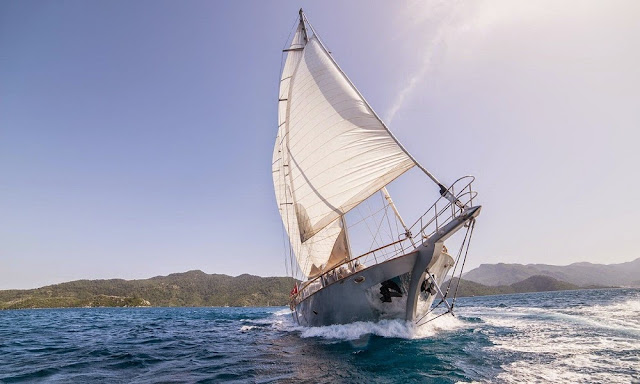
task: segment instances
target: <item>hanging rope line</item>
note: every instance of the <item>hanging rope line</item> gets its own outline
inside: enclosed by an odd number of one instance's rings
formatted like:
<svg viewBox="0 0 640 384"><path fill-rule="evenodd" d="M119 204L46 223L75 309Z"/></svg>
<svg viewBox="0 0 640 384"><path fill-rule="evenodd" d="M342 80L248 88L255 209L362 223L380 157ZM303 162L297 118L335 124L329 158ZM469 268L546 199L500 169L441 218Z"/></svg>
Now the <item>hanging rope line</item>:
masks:
<svg viewBox="0 0 640 384"><path fill-rule="evenodd" d="M469 224L463 240L460 246L456 259L453 272L447 288L439 303L431 308L414 323L418 326L422 326L446 314L451 313L454 317L455 315L453 311L455 303L456 302L461 278L465 265L475 225L475 219L472 219ZM420 324L420 322L435 310L443 303L447 304L446 300L450 291L451 286L462 255L463 249L464 252L456 286L454 292L452 300L448 310Z"/></svg>
<svg viewBox="0 0 640 384"><path fill-rule="evenodd" d="M467 241L469 235L469 231L470 227L467 227L467 232L466 230L465 235L457 254L455 262L453 271L451 275L452 277L449 281L445 294L446 297L448 293L449 293L453 279L455 276L457 268L459 264L460 257L461 257L464 246Z"/></svg>
<svg viewBox="0 0 640 384"><path fill-rule="evenodd" d="M475 225L475 219L473 219L470 224L470 229L469 240L466 247L465 254L459 276L451 306L452 310L453 310L454 305L457 298L458 291L460 284L462 274L466 261L471 240L471 239Z"/></svg>

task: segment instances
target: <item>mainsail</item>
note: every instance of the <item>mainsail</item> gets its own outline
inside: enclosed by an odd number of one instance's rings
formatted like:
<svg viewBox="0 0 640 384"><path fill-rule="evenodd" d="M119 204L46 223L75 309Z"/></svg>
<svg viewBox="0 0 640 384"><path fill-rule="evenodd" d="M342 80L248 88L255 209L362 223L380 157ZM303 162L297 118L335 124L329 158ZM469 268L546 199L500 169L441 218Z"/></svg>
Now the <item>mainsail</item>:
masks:
<svg viewBox="0 0 640 384"><path fill-rule="evenodd" d="M301 272L308 277L313 277L349 258L349 253L343 215L415 165L415 161L406 153L337 65L317 36L308 37L302 17L291 43L281 77L279 100L279 128L273 155L273 175L276 197L280 212Z"/></svg>

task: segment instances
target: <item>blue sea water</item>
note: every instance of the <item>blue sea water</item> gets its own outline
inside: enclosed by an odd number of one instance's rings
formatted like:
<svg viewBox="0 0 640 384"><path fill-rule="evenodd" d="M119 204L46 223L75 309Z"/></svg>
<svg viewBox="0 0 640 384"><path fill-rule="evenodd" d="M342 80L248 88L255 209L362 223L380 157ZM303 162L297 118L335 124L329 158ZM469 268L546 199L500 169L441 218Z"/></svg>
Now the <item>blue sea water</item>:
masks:
<svg viewBox="0 0 640 384"><path fill-rule="evenodd" d="M418 382L431 383L480 382L576 382L640 383L640 289L614 289L521 294L458 299L458 317L445 316L418 328L396 321L311 328L295 326L286 308L100 308L0 311L0 382L117 383L296 382L326 383L341 382Z"/></svg>

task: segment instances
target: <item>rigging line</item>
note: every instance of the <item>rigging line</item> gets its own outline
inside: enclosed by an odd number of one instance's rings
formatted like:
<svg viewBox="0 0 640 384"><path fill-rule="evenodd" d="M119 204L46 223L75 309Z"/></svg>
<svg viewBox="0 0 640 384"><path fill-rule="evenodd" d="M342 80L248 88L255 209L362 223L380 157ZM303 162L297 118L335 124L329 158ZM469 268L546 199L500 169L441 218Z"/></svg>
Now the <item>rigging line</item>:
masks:
<svg viewBox="0 0 640 384"><path fill-rule="evenodd" d="M364 224L367 228L370 235L373 236L373 233L369 227L368 221L366 221L370 218L361 211L363 211L362 206L364 202L356 206L358 214L359 214L362 219L362 220L359 221L359 223L364 223Z"/></svg>
<svg viewBox="0 0 640 384"><path fill-rule="evenodd" d="M287 48L287 44L289 44L293 31L297 29L296 26L297 21L298 23L298 18L296 17L294 21L293 27L291 28L288 36L283 46L281 54L280 72L278 75L278 84L280 84L281 83L283 79L281 78L282 74L282 72L284 69L284 63L285 59L284 58L286 53L285 50ZM280 90L279 88L278 93L279 99L280 97Z"/></svg>
<svg viewBox="0 0 640 384"><path fill-rule="evenodd" d="M386 209L384 214L381 220L386 220L387 225L381 232L382 235L385 236L385 241L389 241L394 242L397 238L394 232L390 222L390 216L395 216L390 213L389 209ZM402 243L394 243L393 248L390 252L397 255L402 248ZM384 222L383 225L384 227Z"/></svg>
<svg viewBox="0 0 640 384"><path fill-rule="evenodd" d="M373 236L373 241L369 249L370 250L374 249L373 247L375 242L376 248L377 248L381 247L377 240L378 235L382 222L381 220L380 224L376 230L376 232ZM372 211L371 207L372 201L367 202L367 207L371 215L372 221L373 219L374 221L376 216L372 213ZM382 239L380 239L380 242L382 242Z"/></svg>
<svg viewBox="0 0 640 384"><path fill-rule="evenodd" d="M369 217L365 217L361 214L359 215L364 218L348 226L348 228L351 228L359 224L368 218ZM381 208L375 212L374 211L374 215L377 214L383 210L387 208L385 207L383 207ZM359 203L358 206L360 205ZM359 206L358 209L359 211Z"/></svg>
<svg viewBox="0 0 640 384"><path fill-rule="evenodd" d="M388 208L385 204L385 201L382 199L380 202L382 206L383 210L379 210L380 215L380 221L378 225L377 235L379 238L381 242L385 242L387 240L384 239L385 233L383 229L384 220L388 212ZM372 198L370 205L370 210L375 208L371 208L378 203L375 202L375 201L375 194L371 196ZM378 214L375 215L378 216Z"/></svg>
<svg viewBox="0 0 640 384"><path fill-rule="evenodd" d="M388 213L388 209L385 210L385 214L387 221L387 222L389 229L389 236L391 240L395 239L395 237L390 223L390 219ZM396 244L394 246L394 252L398 252L398 247L402 247L400 246L402 245ZM397 222L397 217L396 220Z"/></svg>
<svg viewBox="0 0 640 384"><path fill-rule="evenodd" d="M376 190L370 195L364 199L357 203L349 203L348 205L339 207L339 211L337 212L334 209L333 213L337 213L339 212L341 216L346 214L366 200L378 191ZM317 222L316 225L323 224L315 232L319 231L325 227L334 220L330 218L331 214L327 214L323 216L314 216L309 218ZM337 193L331 196L326 196L323 198L324 200L329 199L340 194L341 193ZM308 209L322 203L323 202L317 202L308 206L307 209ZM317 190L313 192L318 196L318 192ZM393 179L389 181L389 183L399 176L399 175ZM312 187L312 184L308 183L306 184ZM348 189L350 190L358 187L353 187ZM295 191L295 189L292 189L292 195ZM303 197L307 196L311 193L307 193ZM293 183L294 179L289 182ZM293 196L294 202L295 200L295 196ZM318 217L320 217L320 221L318 221Z"/></svg>
<svg viewBox="0 0 640 384"><path fill-rule="evenodd" d="M379 224L375 235L376 237L377 238L380 233L381 228L384 221L385 216L387 215L387 211L385 210L384 216L381 219ZM384 242L384 240L380 234L380 242ZM372 242L370 250L371 249L373 249L373 244ZM374 240L375 242L375 239Z"/></svg>
<svg viewBox="0 0 640 384"><path fill-rule="evenodd" d="M283 52L286 48L287 50L287 45L289 42L292 34L294 30L297 30L297 25L299 21L299 17L295 17L294 22L292 28L291 28L288 36L287 39L284 44L282 50Z"/></svg>
<svg viewBox="0 0 640 384"><path fill-rule="evenodd" d="M469 235L469 231L470 227L468 227L463 240L460 246L456 260L454 266L454 268L451 275L452 277L449 281L446 292L445 291L445 296L448 294L451 287L452 282L454 277L455 279L455 275L459 262L464 246L467 241L467 236Z"/></svg>
<svg viewBox="0 0 640 384"><path fill-rule="evenodd" d="M431 313L441 305L444 301L444 299L441 299L439 303L435 306L429 309L421 318L414 322L417 324L429 314ZM444 312L447 313L449 312Z"/></svg>
<svg viewBox="0 0 640 384"><path fill-rule="evenodd" d="M432 280L433 284L434 287L441 298L445 297L438 283L435 278L435 275L430 272L428 268L427 267L426 272L426 273L429 279ZM449 311L452 312L452 308L449 304L446 300L443 300Z"/></svg>
<svg viewBox="0 0 640 384"><path fill-rule="evenodd" d="M360 223L364 223L368 228L368 224L367 221L369 218L369 216L363 213L363 209L362 207L364 204L364 202L360 203L362 204L357 205L354 209L354 211L358 213L361 218L362 219L357 222ZM370 229L369 232L371 232Z"/></svg>
<svg viewBox="0 0 640 384"><path fill-rule="evenodd" d="M375 221L377 214L375 216L371 207L371 200L367 199L365 206L369 213L369 216L372 223L372 225L375 229L376 222ZM373 242L372 243L369 248L369 250L373 249L374 244L375 242L376 249L379 245L377 241L377 234L379 230L379 226L374 233L372 233Z"/></svg>
<svg viewBox="0 0 640 384"><path fill-rule="evenodd" d="M380 197L380 202L384 209L384 213L382 217L384 219L385 219L385 217L389 227L390 227L390 220L388 216L389 209L388 208L385 204L385 200L382 195L381 193L376 196ZM393 240L393 235L391 231L387 232L386 231L386 227L383 232L382 230L382 235L388 236L389 237ZM381 192L381 191L382 190L378 191Z"/></svg>
<svg viewBox="0 0 640 384"><path fill-rule="evenodd" d="M360 216L365 218L361 221L363 221L374 241L375 243L375 237L373 234L373 232L369 226L367 219L371 217L367 216L366 218L364 214L362 214L360 205L357 206ZM369 252L372 249L374 248L369 248ZM378 245L377 243L376 245Z"/></svg>
<svg viewBox="0 0 640 384"><path fill-rule="evenodd" d="M436 319L449 313L450 313L450 311L446 311L448 312L445 312L421 324L418 324L416 323L417 326L422 326L427 324L432 321L436 320Z"/></svg>
<svg viewBox="0 0 640 384"><path fill-rule="evenodd" d="M458 280L458 281L452 302L452 309L457 297L458 289L460 285L460 281L461 277L466 261L469 248L475 225L475 219L472 219L470 227L470 230L469 241L468 241L463 262Z"/></svg>

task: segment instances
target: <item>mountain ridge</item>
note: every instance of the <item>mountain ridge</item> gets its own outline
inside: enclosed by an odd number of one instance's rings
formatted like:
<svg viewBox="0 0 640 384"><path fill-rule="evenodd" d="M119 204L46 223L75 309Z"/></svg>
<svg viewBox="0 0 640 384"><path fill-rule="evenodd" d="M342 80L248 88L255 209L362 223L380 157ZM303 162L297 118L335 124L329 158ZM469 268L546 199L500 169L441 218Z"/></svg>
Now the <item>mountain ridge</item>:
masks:
<svg viewBox="0 0 640 384"><path fill-rule="evenodd" d="M556 279L552 277L541 275L536 275L523 280L509 285L493 286L489 286L463 279L454 278L445 282L443 286L446 290L451 282L449 291L452 295L456 290L459 284L458 297L482 296L522 293L541 292L586 289L601 288L618 288L616 287L588 286L579 286Z"/></svg>
<svg viewBox="0 0 640 384"><path fill-rule="evenodd" d="M563 266L543 264L524 264L510 263L482 264L478 267L462 275L463 279L489 286L501 286L513 284L536 275L552 277L562 281L580 286L587 286L591 285L602 286L640 286L640 257L632 261L615 264L597 264L586 262L578 262Z"/></svg>

